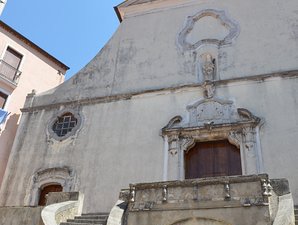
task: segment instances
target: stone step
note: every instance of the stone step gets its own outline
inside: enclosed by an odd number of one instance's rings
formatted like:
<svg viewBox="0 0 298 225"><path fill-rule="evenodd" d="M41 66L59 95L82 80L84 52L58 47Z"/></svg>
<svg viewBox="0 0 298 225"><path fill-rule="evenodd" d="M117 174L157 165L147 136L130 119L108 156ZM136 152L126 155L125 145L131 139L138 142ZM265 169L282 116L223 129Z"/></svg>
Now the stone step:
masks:
<svg viewBox="0 0 298 225"><path fill-rule="evenodd" d="M108 218L95 217L91 216L81 217L77 216L72 220L90 220L103 221L103 222L107 220Z"/></svg>
<svg viewBox="0 0 298 225"><path fill-rule="evenodd" d="M81 216L75 216L75 219L81 219L79 218L88 219L100 219L105 220L109 217L108 216L98 215L83 215Z"/></svg>
<svg viewBox="0 0 298 225"><path fill-rule="evenodd" d="M103 212L99 212L97 213L83 213L82 216L87 215L99 215L108 216L109 214L110 213Z"/></svg>
<svg viewBox="0 0 298 225"><path fill-rule="evenodd" d="M105 222L105 220L101 220L89 219L83 219L79 218L81 219L70 219L66 221L69 223L89 223L93 224L91 223L98 224L104 224Z"/></svg>
<svg viewBox="0 0 298 225"><path fill-rule="evenodd" d="M79 216L75 216L75 218L73 219L68 219L67 222L62 223L59 225L106 225L106 224L108 217L109 214L107 213L86 213Z"/></svg>
<svg viewBox="0 0 298 225"><path fill-rule="evenodd" d="M60 225L105 225L102 223L71 223L65 222L67 223L60 223Z"/></svg>

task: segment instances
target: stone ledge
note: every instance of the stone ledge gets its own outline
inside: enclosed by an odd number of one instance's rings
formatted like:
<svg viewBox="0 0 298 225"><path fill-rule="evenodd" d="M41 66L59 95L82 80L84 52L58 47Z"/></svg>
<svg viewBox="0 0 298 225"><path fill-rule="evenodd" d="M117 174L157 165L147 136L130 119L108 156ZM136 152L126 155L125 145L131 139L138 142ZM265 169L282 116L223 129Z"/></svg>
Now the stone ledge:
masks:
<svg viewBox="0 0 298 225"><path fill-rule="evenodd" d="M40 106L25 107L21 109L22 113L27 112L31 113L37 111L55 109L59 108L62 104L64 106L81 105L85 105L105 103L120 101L125 100L129 100L140 95L146 94L150 94L158 92L171 92L180 91L187 88L193 88L202 87L202 84L186 84L188 85L177 86L157 89L153 89L136 92L129 93L125 94L118 94L110 96L106 96L82 99L65 102L61 102L52 104L38 105ZM221 80L214 81L214 84L218 85L219 87L232 83L247 81L259 82L263 82L268 79L277 77L286 78L294 78L298 77L298 70L291 70L293 71L288 71L266 74L250 76Z"/></svg>
<svg viewBox="0 0 298 225"><path fill-rule="evenodd" d="M162 188L166 185L168 187L189 187L197 185L201 186L208 185L224 184L228 182L229 183L241 183L259 181L262 179L268 179L268 175L266 174L261 174L259 175L235 176L230 176L214 177L195 179L189 179L181 181L167 181L151 183L147 183L131 184L133 186L138 190L148 189L155 188Z"/></svg>

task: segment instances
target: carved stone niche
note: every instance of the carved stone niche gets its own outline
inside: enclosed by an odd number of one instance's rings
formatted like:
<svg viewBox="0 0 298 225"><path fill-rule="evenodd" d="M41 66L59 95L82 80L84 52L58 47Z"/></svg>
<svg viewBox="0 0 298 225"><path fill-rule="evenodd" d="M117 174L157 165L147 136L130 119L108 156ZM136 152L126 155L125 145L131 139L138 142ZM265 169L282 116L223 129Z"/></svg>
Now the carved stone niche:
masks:
<svg viewBox="0 0 298 225"><path fill-rule="evenodd" d="M57 167L53 168L49 168L37 171L31 178L29 184L27 188L26 194L24 202L25 206L36 206L38 203L39 199L40 191L43 187L53 184L58 184L62 186L63 190L63 192L71 192L75 191L77 184L78 180L75 172L69 168L67 167Z"/></svg>
<svg viewBox="0 0 298 225"><path fill-rule="evenodd" d="M237 109L232 101L217 99L211 99L205 99L198 101L191 105L187 106L188 115L184 118L181 116L177 116L170 120L168 124L162 129L162 134L166 142L165 145L165 156L166 154L164 177L165 180L175 180L184 179L185 172L184 169L184 154L193 147L196 142L200 142L222 140L227 140L240 149L242 170L243 175L263 173L263 165L260 145L259 140L259 127L261 124L261 119L255 116L247 109L239 108Z"/></svg>
<svg viewBox="0 0 298 225"><path fill-rule="evenodd" d="M203 84L206 82L220 79L219 78L219 49L224 46L231 45L239 35L240 29L238 23L228 16L227 12L223 10L211 9L203 9L195 14L188 16L182 30L178 33L177 40L177 45L181 52L185 52L187 51L192 52L193 58L193 68L198 79L198 83Z"/></svg>
<svg viewBox="0 0 298 225"><path fill-rule="evenodd" d="M204 45L215 45L219 47L231 44L233 40L237 38L240 32L239 25L235 21L228 17L227 13L223 10L209 9L205 9L191 16L188 16L185 24L181 31L178 35L178 45L182 51L195 50L199 48ZM197 37L193 41L191 36ZM199 28L197 32L195 28ZM224 37L221 35L225 33ZM207 21L202 21L205 19ZM208 24L208 26L205 25Z"/></svg>

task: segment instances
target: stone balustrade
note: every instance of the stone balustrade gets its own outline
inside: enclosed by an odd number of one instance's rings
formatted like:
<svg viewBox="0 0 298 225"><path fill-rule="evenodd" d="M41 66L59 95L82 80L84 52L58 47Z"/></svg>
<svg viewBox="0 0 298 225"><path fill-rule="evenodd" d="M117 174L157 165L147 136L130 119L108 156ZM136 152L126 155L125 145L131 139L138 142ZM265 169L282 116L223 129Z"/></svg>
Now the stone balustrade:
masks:
<svg viewBox="0 0 298 225"><path fill-rule="evenodd" d="M174 181L154 183L147 183L132 185L130 187L130 202L131 202L129 210L131 211L154 210L191 208L194 209L220 207L246 207L254 205L255 206L265 206L269 204L269 198L272 194L272 189L267 174L262 175L242 176L223 177L178 181Z"/></svg>
<svg viewBox="0 0 298 225"><path fill-rule="evenodd" d="M288 186L288 182L283 179L270 180L267 174L260 175L238 176L208 178L178 181L174 181L150 183L131 184L129 190L123 190L120 195L120 199L126 201L128 205L123 217L124 225L148 225L152 224L159 225L193 225L197 224L220 225L249 225L253 224L262 225L270 225L275 221L278 215L280 222L283 218L288 218L286 224L293 225L293 210L287 210L287 213L280 213L281 207L290 209L291 207L289 203L292 198Z"/></svg>

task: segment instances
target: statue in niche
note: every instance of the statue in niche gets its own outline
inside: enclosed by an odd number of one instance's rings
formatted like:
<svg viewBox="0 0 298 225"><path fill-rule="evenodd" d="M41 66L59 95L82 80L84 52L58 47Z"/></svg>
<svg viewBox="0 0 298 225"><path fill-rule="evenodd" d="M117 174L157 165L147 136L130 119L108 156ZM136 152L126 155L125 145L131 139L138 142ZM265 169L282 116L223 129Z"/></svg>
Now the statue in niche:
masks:
<svg viewBox="0 0 298 225"><path fill-rule="evenodd" d="M215 93L215 86L213 82L209 81L205 81L205 83L203 85L204 90L204 94L205 98L209 99L214 97Z"/></svg>
<svg viewBox="0 0 298 225"><path fill-rule="evenodd" d="M201 74L203 79L204 97L208 99L213 98L215 94L215 86L214 82L216 75L216 59L209 53L205 53L200 56L200 58Z"/></svg>
<svg viewBox="0 0 298 225"><path fill-rule="evenodd" d="M215 79L216 71L216 60L217 59L213 58L211 54L208 53L201 56L202 60L202 72L204 80L205 81L211 81Z"/></svg>

